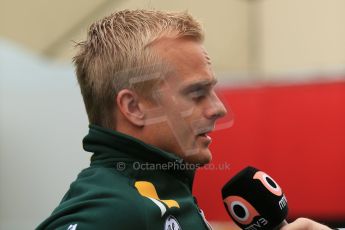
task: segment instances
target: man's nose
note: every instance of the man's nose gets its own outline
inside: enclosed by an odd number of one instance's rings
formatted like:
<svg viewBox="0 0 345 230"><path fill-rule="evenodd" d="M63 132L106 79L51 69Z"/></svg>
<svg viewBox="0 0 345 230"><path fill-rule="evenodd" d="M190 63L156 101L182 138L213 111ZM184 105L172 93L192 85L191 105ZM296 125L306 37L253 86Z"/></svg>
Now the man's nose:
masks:
<svg viewBox="0 0 345 230"><path fill-rule="evenodd" d="M206 117L210 119L214 119L215 120L225 116L227 113L227 111L224 105L220 99L218 97L215 92L214 92L210 100L209 108L206 111Z"/></svg>

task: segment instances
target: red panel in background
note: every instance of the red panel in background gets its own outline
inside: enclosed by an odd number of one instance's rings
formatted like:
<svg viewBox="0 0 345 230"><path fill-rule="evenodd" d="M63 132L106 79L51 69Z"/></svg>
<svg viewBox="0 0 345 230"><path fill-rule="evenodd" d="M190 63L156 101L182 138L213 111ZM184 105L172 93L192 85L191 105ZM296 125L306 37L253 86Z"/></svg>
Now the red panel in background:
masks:
<svg viewBox="0 0 345 230"><path fill-rule="evenodd" d="M259 168L273 177L280 185L286 194L289 204L289 218L295 218L301 216L325 220L345 221L345 82L334 82L330 83L286 86L270 86L253 88L231 89L223 88L219 91L234 113L235 121L232 128L220 130L213 133L213 142L211 146L213 154L213 166L220 166L219 170L200 169L195 179L194 192L208 219L212 221L229 221L221 199L221 188L230 178L240 170L249 165ZM230 169L220 168L226 162L230 164Z"/></svg>

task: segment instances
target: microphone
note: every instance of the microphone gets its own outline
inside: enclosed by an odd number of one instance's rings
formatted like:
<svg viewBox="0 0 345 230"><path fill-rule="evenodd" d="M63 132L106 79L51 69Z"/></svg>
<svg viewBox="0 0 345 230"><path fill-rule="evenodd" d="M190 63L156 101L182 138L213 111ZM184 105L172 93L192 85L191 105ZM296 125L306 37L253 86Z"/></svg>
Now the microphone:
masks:
<svg viewBox="0 0 345 230"><path fill-rule="evenodd" d="M267 230L278 229L287 224L286 219L288 212L288 205L286 197L279 185L267 174L264 172L252 167L247 167L234 176L228 183L226 183L222 189L222 196L225 207L232 220L242 229L249 230Z"/></svg>

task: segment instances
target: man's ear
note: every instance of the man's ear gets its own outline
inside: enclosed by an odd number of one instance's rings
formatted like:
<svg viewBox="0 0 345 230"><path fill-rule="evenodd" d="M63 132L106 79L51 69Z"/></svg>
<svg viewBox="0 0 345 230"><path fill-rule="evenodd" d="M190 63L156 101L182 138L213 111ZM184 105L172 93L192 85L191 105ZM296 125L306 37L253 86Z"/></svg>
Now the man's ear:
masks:
<svg viewBox="0 0 345 230"><path fill-rule="evenodd" d="M116 98L117 106L120 111L126 119L134 125L137 126L143 126L145 122L144 121L145 115L142 108L140 102L139 104L139 99L138 95L134 92L125 88L118 93Z"/></svg>

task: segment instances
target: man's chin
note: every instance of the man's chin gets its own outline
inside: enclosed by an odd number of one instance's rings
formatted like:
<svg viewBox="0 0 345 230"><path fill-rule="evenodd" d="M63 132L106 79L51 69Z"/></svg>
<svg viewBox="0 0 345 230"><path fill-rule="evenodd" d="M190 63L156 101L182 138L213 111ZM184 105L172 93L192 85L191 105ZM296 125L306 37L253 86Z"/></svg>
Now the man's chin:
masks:
<svg viewBox="0 0 345 230"><path fill-rule="evenodd" d="M209 149L202 150L195 154L194 154L184 157L184 161L190 164L196 164L202 166L211 162L212 158L212 155Z"/></svg>

